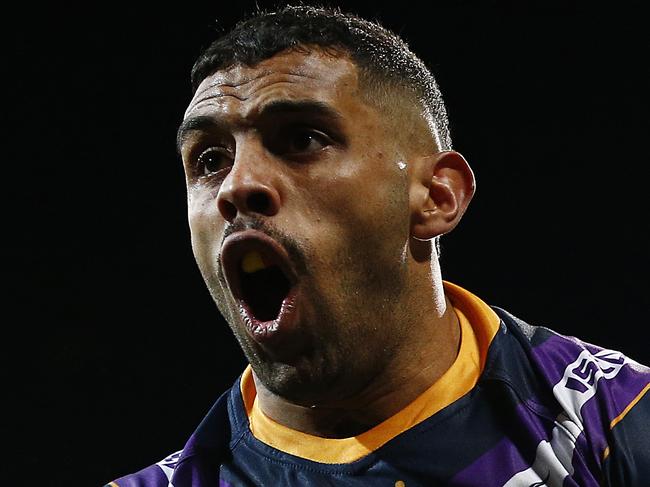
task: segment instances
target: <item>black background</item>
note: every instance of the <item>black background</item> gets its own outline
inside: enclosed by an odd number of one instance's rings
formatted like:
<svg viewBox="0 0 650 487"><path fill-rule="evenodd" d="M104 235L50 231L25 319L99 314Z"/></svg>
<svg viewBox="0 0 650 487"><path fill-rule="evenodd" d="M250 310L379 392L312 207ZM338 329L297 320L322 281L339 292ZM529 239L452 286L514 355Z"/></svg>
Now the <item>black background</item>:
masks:
<svg viewBox="0 0 650 487"><path fill-rule="evenodd" d="M98 485L143 467L179 449L212 403L246 365L235 343L207 293L190 252L182 169L174 148L175 130L191 97L188 73L196 56L215 35L215 26L227 27L242 14L256 9L252 0L233 5L214 2L206 7L188 3L146 8L133 5L20 10L7 18L10 52L3 78L6 84L4 209L5 305L2 376L8 410L3 416L5 446L10 450L5 479L19 473L21 478L1 485ZM648 205L645 172L648 161L648 41L639 3L620 3L608 8L573 2L543 3L458 1L432 4L429 13L404 3L337 2L343 8L380 21L403 36L435 73L448 103L454 145L472 164L478 181L477 195L459 228L443 240L443 276L534 324L541 324L623 352L648 364Z"/></svg>

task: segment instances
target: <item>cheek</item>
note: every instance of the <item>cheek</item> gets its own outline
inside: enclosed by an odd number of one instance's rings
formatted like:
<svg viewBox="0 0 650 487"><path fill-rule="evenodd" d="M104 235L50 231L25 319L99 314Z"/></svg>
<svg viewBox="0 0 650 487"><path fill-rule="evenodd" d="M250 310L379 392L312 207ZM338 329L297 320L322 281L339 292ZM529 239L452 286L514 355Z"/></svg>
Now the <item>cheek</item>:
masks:
<svg viewBox="0 0 650 487"><path fill-rule="evenodd" d="M330 216L343 227L353 226L352 231L361 232L377 229L400 222L408 223L408 188L405 172L399 170L399 166L386 158L381 152L374 152L351 161L342 161L338 172L318 177L318 191L314 193L314 200L319 209Z"/></svg>
<svg viewBox="0 0 650 487"><path fill-rule="evenodd" d="M220 242L221 229L218 224L220 220L215 204L211 204L206 198L193 197L188 198L188 220L190 229L192 249L196 260L202 272L211 272L216 264L216 254L214 253L215 247Z"/></svg>
<svg viewBox="0 0 650 487"><path fill-rule="evenodd" d="M377 166L385 168L388 164L381 155L365 160L355 169L352 164L340 163L344 167L338 172L311 174L311 183L305 182L313 190L309 193L306 206L310 210L299 214L298 219L303 221L295 227L305 229L304 236L308 238L312 247L318 250L317 255L310 256L310 263L318 268L320 273L324 273L324 281L340 283L346 275L358 284L352 276L367 275L369 271L379 272L392 262L397 266L403 259L404 246L409 237L409 210L406 177L394 163L394 169L375 170Z"/></svg>

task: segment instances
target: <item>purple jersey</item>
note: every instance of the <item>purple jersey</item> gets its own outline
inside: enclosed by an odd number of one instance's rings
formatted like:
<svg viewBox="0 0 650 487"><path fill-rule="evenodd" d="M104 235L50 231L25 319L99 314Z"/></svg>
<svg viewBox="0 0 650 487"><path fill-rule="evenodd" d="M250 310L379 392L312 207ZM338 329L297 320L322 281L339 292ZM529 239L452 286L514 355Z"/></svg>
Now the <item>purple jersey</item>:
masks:
<svg viewBox="0 0 650 487"><path fill-rule="evenodd" d="M554 332L546 328L530 326L501 309L494 308L501 320L499 330L490 344L484 369L477 384L464 396L360 459L349 463L321 463L285 453L258 440L252 435L238 382L219 399L182 450L137 473L120 478L108 485L121 487L276 486L411 486L552 487L650 486L650 369L616 351L608 350Z"/></svg>

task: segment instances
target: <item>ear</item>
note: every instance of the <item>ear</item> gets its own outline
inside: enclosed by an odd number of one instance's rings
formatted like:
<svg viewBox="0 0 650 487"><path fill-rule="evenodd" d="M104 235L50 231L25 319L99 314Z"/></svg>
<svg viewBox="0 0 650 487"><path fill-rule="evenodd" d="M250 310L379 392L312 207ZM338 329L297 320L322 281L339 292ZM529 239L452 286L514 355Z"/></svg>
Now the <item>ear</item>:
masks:
<svg viewBox="0 0 650 487"><path fill-rule="evenodd" d="M421 240L428 240L449 232L457 225L468 206L475 192L475 179L472 170L462 155L454 151L442 151L416 160L413 167L410 196L411 224L411 236Z"/></svg>

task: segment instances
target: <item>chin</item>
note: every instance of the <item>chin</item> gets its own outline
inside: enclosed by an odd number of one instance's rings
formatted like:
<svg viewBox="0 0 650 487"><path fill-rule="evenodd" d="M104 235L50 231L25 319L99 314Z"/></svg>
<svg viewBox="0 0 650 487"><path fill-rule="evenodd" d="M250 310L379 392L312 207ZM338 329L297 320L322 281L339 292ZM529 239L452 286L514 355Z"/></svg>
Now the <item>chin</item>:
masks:
<svg viewBox="0 0 650 487"><path fill-rule="evenodd" d="M292 403L305 406L329 402L336 398L340 398L340 392L335 384L340 384L341 374L317 364L310 362L305 358L295 364L275 363L254 364L253 368L257 377L270 392Z"/></svg>

